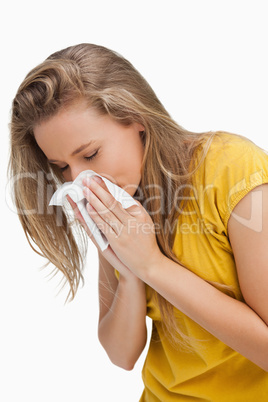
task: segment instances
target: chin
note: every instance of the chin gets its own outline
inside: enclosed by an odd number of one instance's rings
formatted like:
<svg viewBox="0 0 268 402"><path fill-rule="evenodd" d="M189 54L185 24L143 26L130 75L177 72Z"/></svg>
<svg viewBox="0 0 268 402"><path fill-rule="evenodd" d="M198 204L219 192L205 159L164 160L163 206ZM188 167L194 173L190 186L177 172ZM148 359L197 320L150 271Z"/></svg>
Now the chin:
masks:
<svg viewBox="0 0 268 402"><path fill-rule="evenodd" d="M132 197L133 197L137 190L139 186L137 185L133 185L135 184L131 185L119 186L122 188Z"/></svg>

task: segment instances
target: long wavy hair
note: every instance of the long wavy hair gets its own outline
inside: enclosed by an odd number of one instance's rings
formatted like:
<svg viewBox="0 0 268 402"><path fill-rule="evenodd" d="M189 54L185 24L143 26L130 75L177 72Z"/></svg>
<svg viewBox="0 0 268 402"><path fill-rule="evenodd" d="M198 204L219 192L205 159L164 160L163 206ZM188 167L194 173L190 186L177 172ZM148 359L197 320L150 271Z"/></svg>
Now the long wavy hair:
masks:
<svg viewBox="0 0 268 402"><path fill-rule="evenodd" d="M49 198L64 180L59 168L48 163L47 158L38 146L34 137L34 126L56 115L61 109L82 99L87 101L89 106L125 125L135 122L142 124L145 129L143 134L144 152L141 183L134 197L140 197L157 228L156 235L158 244L163 254L174 261L179 262L172 250L178 212L174 198L184 192L193 174L209 146L213 132L197 133L186 130L173 120L158 99L151 87L131 63L115 52L104 47L91 44L79 44L54 53L42 63L30 71L20 86L13 101L11 121L11 151L9 167L10 178L13 183L12 192L19 217L27 238L33 250L43 256L54 265L56 272L60 270L63 274L64 284L69 283L70 289L66 300L74 300L80 281L84 281L83 270L87 247L86 235L81 226L75 224L67 209L59 207L47 207ZM175 320L173 306L160 295L156 294L165 329L173 340L177 340L177 334L183 335ZM200 145L203 150L202 156L198 163L192 163L195 152Z"/></svg>

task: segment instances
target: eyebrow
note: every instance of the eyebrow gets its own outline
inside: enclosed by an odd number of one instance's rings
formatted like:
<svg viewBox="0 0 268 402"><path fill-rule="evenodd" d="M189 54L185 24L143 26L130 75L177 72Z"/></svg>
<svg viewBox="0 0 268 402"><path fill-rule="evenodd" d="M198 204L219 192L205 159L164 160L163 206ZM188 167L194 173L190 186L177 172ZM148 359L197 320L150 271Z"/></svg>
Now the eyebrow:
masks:
<svg viewBox="0 0 268 402"><path fill-rule="evenodd" d="M87 143L82 145L74 151L72 152L71 156L74 156L78 154L84 150L86 148L96 142L95 140L91 140L91 141ZM53 163L58 162L60 161L56 160L48 159L48 162Z"/></svg>

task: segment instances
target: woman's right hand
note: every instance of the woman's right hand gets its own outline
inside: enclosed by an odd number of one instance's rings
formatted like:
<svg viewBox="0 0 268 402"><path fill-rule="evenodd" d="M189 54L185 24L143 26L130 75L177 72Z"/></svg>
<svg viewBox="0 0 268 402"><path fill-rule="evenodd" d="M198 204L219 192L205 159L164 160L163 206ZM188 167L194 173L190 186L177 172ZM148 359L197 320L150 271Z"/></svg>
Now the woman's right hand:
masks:
<svg viewBox="0 0 268 402"><path fill-rule="evenodd" d="M67 199L73 210L75 215L75 217L80 223L83 227L91 240L93 243L97 248L99 253L120 273L120 277L122 277L126 279L138 279L129 269L126 265L121 262L114 252L110 246L110 245L103 251L102 252L96 241L94 237L88 227L75 202L71 199L69 195L67 195Z"/></svg>
<svg viewBox="0 0 268 402"><path fill-rule="evenodd" d="M132 369L145 346L147 337L146 320L146 297L145 284L129 270L127 266L121 262L110 246L110 244L102 253L94 237L88 228L75 202L68 196L68 200L74 211L76 219L79 221L98 250L99 256L99 299L100 303L99 318L98 335L100 342L106 351L111 361L118 366L128 370ZM118 271L120 275L119 281L115 278L114 269Z"/></svg>

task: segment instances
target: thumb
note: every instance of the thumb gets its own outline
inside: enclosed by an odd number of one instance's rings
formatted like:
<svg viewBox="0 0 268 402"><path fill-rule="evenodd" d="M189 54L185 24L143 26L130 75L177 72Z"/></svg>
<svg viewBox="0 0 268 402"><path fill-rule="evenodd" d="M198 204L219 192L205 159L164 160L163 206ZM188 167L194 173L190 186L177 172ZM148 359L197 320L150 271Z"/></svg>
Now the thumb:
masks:
<svg viewBox="0 0 268 402"><path fill-rule="evenodd" d="M74 212L75 216L75 218L79 220L82 224L85 224L84 218L82 216L77 205L71 198L69 195L66 195L66 197Z"/></svg>
<svg viewBox="0 0 268 402"><path fill-rule="evenodd" d="M81 224L85 230L91 240L98 249L99 249L99 247L93 235L89 229L76 203L67 195L67 199L71 206L74 211L75 217Z"/></svg>

